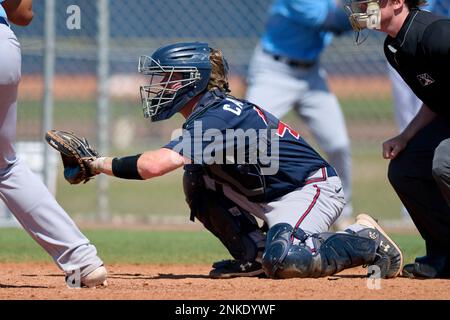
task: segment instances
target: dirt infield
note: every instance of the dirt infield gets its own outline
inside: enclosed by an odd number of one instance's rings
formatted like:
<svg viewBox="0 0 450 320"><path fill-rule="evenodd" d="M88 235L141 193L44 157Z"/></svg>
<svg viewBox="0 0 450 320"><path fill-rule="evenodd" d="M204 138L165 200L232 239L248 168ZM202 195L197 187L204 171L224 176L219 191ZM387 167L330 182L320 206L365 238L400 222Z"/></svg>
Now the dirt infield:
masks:
<svg viewBox="0 0 450 320"><path fill-rule="evenodd" d="M339 300L358 299L386 299L390 300L431 299L450 299L450 280L428 280L424 281L399 278L388 280L381 280L380 289L368 289L367 280L364 276L366 269L359 268L351 269L334 276L320 279L298 279L276 280L253 278L239 278L223 280L208 279L209 265L191 266L133 265L109 265L109 287L93 289L68 289L65 284L63 276L56 266L49 264L6 263L0 265L0 299L82 299L86 300L95 299L137 299L198 300L203 299L226 300L250 300L254 299L289 300L298 300L305 299L312 300L335 299Z"/></svg>

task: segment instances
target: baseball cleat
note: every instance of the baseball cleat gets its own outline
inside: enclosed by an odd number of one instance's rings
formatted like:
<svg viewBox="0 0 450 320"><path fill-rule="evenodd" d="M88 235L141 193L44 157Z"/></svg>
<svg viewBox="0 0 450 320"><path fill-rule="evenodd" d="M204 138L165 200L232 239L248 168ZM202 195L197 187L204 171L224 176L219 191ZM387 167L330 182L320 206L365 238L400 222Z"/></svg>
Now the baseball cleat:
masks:
<svg viewBox="0 0 450 320"><path fill-rule="evenodd" d="M393 278L399 275L403 264L403 256L401 250L396 244L386 233L377 222L377 221L367 214L359 214L356 218L356 224L369 227L358 232L358 234L368 237L376 241L378 245L377 251L377 255L373 263L380 268L382 278Z"/></svg>
<svg viewBox="0 0 450 320"><path fill-rule="evenodd" d="M261 263L254 261L222 260L224 261L215 262L212 267L213 267L209 274L210 277L214 279L222 279L238 277L256 277L264 275Z"/></svg>
<svg viewBox="0 0 450 320"><path fill-rule="evenodd" d="M105 267L101 266L96 269L81 279L81 285L90 288L94 288L98 286L107 286L107 271Z"/></svg>

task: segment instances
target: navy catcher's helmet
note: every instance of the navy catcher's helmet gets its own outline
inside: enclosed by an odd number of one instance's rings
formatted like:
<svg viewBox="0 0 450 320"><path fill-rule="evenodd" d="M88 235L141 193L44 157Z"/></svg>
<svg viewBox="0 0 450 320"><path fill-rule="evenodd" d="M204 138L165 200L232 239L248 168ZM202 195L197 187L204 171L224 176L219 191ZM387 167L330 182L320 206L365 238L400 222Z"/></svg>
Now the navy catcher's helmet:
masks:
<svg viewBox="0 0 450 320"><path fill-rule="evenodd" d="M207 43L193 42L195 43L178 43L164 46L155 51L151 57L147 56L141 56L139 60L139 72L150 77L150 83L140 87L141 99L145 118L151 118L151 121L158 121L168 119L183 108L190 100L200 93L206 90L209 82L211 71L210 54L211 50Z"/></svg>

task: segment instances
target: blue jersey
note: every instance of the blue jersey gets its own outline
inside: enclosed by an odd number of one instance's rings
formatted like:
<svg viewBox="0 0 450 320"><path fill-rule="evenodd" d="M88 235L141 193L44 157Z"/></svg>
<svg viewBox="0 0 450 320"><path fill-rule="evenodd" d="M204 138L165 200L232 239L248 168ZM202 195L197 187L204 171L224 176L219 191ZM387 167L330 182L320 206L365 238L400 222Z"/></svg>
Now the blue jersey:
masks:
<svg viewBox="0 0 450 320"><path fill-rule="evenodd" d="M0 13L0 17L2 17L6 19L7 17L6 13L2 5L1 4L4 0L0 0Z"/></svg>
<svg viewBox="0 0 450 320"><path fill-rule="evenodd" d="M217 90L205 93L183 126L183 135L173 140L163 147L171 149L202 165L208 175L218 182L226 182L234 189L244 195L250 200L256 202L267 202L284 195L304 185L307 178L312 172L329 165L297 132L271 114L245 100L240 100L224 94ZM250 189L263 188L263 193L245 193ZM222 164L211 161L221 159ZM242 144L237 143L237 139L241 139Z"/></svg>
<svg viewBox="0 0 450 320"><path fill-rule="evenodd" d="M348 15L341 7L337 7L334 0L275 0L269 12L269 18L261 42L263 49L273 54L284 56L292 59L304 61L316 61L323 50L331 41L333 32L338 33L351 30L351 26L348 20Z"/></svg>
<svg viewBox="0 0 450 320"><path fill-rule="evenodd" d="M450 17L450 1L448 0L428 0L426 6L422 7L425 10L427 10L442 16Z"/></svg>

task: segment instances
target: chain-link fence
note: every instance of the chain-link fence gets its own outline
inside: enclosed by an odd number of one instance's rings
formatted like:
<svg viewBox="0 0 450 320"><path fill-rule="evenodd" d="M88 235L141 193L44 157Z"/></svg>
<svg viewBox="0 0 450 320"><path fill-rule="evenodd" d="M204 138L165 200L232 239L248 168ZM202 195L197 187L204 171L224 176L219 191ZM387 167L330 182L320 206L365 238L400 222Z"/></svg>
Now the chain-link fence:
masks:
<svg viewBox="0 0 450 320"><path fill-rule="evenodd" d="M228 0L224 1L202 0L39 0L34 2L35 17L31 25L25 28L13 27L22 45L23 62L19 101L18 141L43 141L43 130L48 123L54 128L73 131L88 138L91 143L114 155L128 155L160 146L169 139L172 131L181 124L180 116L162 123L150 123L143 118L140 108L137 63L139 55L150 54L161 45L179 41L207 41L211 46L221 48L230 63L231 89L238 98L245 94L245 78L249 61L263 31L271 0ZM354 45L354 35L350 33L335 38L321 58L328 73L330 86L339 98L345 114L357 167L359 159L367 160L367 155L378 154L381 142L396 132L393 116L390 83L386 74L386 63L382 50L383 35L373 31L362 46ZM101 198L95 182L80 186L68 186L58 175L57 198L68 211L79 218L95 219L101 211L109 221L163 219L162 216L187 214L181 187L181 172L154 181L144 182L121 181L107 178L110 186L101 188L107 203L99 203L97 199ZM45 123L44 106L51 106L53 101L54 106L50 113L52 122ZM45 23L54 16L54 38ZM48 39L54 42L54 65L44 57L53 57ZM303 126L291 113L288 120L295 126ZM448 11L448 0L437 4ZM385 175L384 167L373 175ZM361 168L361 172L371 172L373 168ZM380 203L371 203L368 195L369 206L377 207ZM108 94L102 101L102 87ZM52 85L45 84L45 78L52 80ZM106 81L98 82L102 75L106 75ZM301 131L311 140L306 128ZM102 57L108 61L101 67ZM51 95L44 99L46 91ZM107 136L107 141L98 141ZM390 213L399 211L395 207Z"/></svg>

